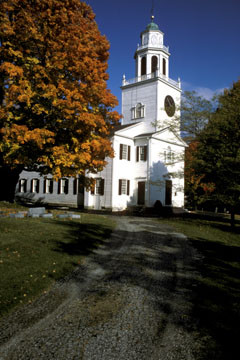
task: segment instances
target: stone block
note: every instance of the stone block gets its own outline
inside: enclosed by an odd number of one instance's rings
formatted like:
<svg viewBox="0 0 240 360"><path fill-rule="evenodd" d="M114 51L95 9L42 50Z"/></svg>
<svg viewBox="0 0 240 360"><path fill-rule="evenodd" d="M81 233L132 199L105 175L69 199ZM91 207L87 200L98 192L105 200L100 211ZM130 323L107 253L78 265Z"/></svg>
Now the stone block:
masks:
<svg viewBox="0 0 240 360"><path fill-rule="evenodd" d="M9 217L11 218L15 218L15 215L17 214L13 213L9 213Z"/></svg>
<svg viewBox="0 0 240 360"><path fill-rule="evenodd" d="M58 213L57 218L65 219L63 218L68 218L68 214L59 214Z"/></svg>
<svg viewBox="0 0 240 360"><path fill-rule="evenodd" d="M28 216L32 216L30 215L35 214L41 215L44 214L46 209L44 208L46 207L38 207L34 208L29 208L28 212Z"/></svg>
<svg viewBox="0 0 240 360"><path fill-rule="evenodd" d="M43 214L40 214L40 217L45 218L52 218L53 216L53 214L51 213L47 213Z"/></svg>
<svg viewBox="0 0 240 360"><path fill-rule="evenodd" d="M71 218L74 219L80 219L81 217L81 215L77 214L72 214Z"/></svg>
<svg viewBox="0 0 240 360"><path fill-rule="evenodd" d="M75 214L71 213L67 213L68 218L73 218L71 217Z"/></svg>
<svg viewBox="0 0 240 360"><path fill-rule="evenodd" d="M16 213L14 214L10 214L8 215L12 218L24 218L25 217L24 214L20 213Z"/></svg>
<svg viewBox="0 0 240 360"><path fill-rule="evenodd" d="M15 216L15 218L24 218L25 217L24 213L16 213Z"/></svg>

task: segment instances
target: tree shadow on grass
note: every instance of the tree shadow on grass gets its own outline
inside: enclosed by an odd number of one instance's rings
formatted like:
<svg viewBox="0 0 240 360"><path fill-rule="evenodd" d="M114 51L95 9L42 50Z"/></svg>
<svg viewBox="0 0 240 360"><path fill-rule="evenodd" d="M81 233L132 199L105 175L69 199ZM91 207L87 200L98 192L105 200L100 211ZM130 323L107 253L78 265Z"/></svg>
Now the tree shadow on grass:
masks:
<svg viewBox="0 0 240 360"><path fill-rule="evenodd" d="M65 241L56 241L56 251L62 252L66 253L70 255L88 255L93 252L93 250L98 248L100 244L104 243L110 236L112 232L111 228L102 224L97 225L92 223L82 224L77 222L69 221L57 221L58 226L62 226L66 232L67 236Z"/></svg>
<svg viewBox="0 0 240 360"><path fill-rule="evenodd" d="M238 351L240 325L240 267L239 263L240 257L240 247L234 246L228 246L214 242L208 242L200 238L192 240L193 246L197 249L199 253L203 255L203 260L196 264L200 276L194 291L193 310L193 316L198 319L199 327L199 331L202 337L206 337L209 335L214 339L215 343L212 349L212 359L220 359L222 360L235 358Z"/></svg>
<svg viewBox="0 0 240 360"><path fill-rule="evenodd" d="M104 281L122 286L126 282L134 287L138 287L148 292L153 300L152 304L158 312L163 315L159 324L159 338L163 335L166 327L169 322L178 328L191 333L197 344L194 356L198 360L204 360L208 359L221 360L234 359L238 350L240 314L240 247L228 246L214 241L209 242L200 238L190 239L192 246L201 256L195 259L188 244L189 240L185 240L174 242L171 237L146 231L136 232L114 231L110 241L105 241L111 236L111 229L103 225L73 223L64 221L59 223L67 228L69 235L68 241L57 242L56 251L66 252L70 255L91 255L96 265L104 270L106 274ZM176 261L179 255L183 258L182 279L177 277ZM81 283L86 275L81 271L74 273L74 281ZM103 242L108 251L95 255L94 250ZM183 316L189 309L189 305L191 310L187 319Z"/></svg>

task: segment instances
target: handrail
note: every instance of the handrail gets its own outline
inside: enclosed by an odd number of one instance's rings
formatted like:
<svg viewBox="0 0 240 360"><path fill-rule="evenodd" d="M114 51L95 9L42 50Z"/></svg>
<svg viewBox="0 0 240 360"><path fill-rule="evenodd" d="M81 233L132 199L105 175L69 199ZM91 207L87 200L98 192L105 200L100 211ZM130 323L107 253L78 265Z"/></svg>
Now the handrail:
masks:
<svg viewBox="0 0 240 360"><path fill-rule="evenodd" d="M150 48L152 47L164 50L165 51L168 53L169 53L169 46L166 46L162 44L161 45L153 46L152 46L148 44L146 45L138 45L137 47L137 51L150 47Z"/></svg>
<svg viewBox="0 0 240 360"><path fill-rule="evenodd" d="M137 77L128 80L127 81L123 75L122 86L124 86L137 83L151 79L156 78L160 78L172 85L180 89L181 89L181 83L179 78L178 81L176 81L171 79L165 75L159 73L159 71L158 71L151 73L147 74Z"/></svg>

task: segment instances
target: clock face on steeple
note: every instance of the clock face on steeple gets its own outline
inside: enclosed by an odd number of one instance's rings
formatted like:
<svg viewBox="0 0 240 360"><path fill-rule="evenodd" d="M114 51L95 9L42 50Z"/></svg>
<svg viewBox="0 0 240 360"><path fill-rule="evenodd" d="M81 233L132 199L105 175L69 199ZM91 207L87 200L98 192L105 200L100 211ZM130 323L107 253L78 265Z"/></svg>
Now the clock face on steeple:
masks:
<svg viewBox="0 0 240 360"><path fill-rule="evenodd" d="M151 43L152 45L156 45L157 41L158 40L156 35L155 34L151 36Z"/></svg>
<svg viewBox="0 0 240 360"><path fill-rule="evenodd" d="M166 112L169 117L171 117L175 114L176 106L175 108L175 103L173 99L170 95L169 95L165 97L164 106Z"/></svg>

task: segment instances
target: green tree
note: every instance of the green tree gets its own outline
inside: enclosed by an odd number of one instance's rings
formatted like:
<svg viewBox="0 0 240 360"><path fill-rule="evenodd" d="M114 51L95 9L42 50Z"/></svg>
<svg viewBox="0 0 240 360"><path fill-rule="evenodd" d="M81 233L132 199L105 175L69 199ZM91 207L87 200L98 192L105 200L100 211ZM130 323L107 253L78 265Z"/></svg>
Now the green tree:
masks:
<svg viewBox="0 0 240 360"><path fill-rule="evenodd" d="M85 171L96 172L102 169L106 164L105 157L114 155L108 135L112 125L120 119L118 113L112 110L118 102L106 87L109 43L99 32L92 10L86 3L78 0L2 0L0 10L0 158L0 175L2 183L0 198L11 200L14 195L15 184L22 169L39 171L43 174L52 173L54 177L84 175Z"/></svg>
<svg viewBox="0 0 240 360"><path fill-rule="evenodd" d="M199 95L194 91L185 91L182 96L181 107L181 128L182 136L187 143L189 143L195 139L202 131L209 120L213 111L213 102L208 100L203 97Z"/></svg>
<svg viewBox="0 0 240 360"><path fill-rule="evenodd" d="M224 205L230 209L231 215L231 225L234 226L234 217L236 210L240 203L240 81L236 81L231 88L224 91L224 94L219 96L218 101L218 108L212 116L208 123L198 137L198 145L193 165L198 176L202 176L201 184L212 184L212 190L210 198Z"/></svg>

